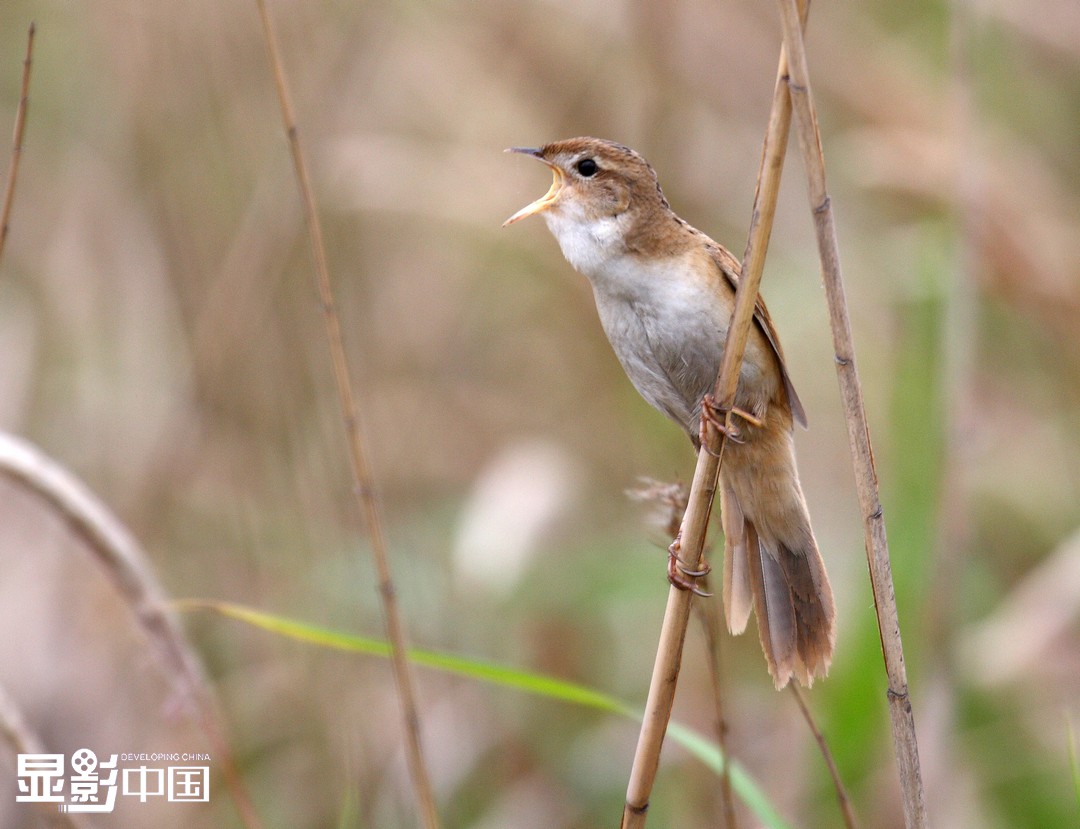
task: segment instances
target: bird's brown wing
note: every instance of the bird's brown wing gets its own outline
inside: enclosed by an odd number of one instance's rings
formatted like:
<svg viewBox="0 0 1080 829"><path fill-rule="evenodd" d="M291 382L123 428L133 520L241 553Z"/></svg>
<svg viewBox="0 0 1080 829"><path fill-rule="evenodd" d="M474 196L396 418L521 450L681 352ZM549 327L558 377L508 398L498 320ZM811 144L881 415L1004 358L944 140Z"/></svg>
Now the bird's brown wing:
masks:
<svg viewBox="0 0 1080 829"><path fill-rule="evenodd" d="M801 426L805 428L808 424L805 411L789 376L778 336L762 297L759 292L755 304L754 321L771 346L778 359L784 387L793 418ZM731 253L719 244L709 244L709 252L733 290L737 290L741 269L740 264Z"/></svg>

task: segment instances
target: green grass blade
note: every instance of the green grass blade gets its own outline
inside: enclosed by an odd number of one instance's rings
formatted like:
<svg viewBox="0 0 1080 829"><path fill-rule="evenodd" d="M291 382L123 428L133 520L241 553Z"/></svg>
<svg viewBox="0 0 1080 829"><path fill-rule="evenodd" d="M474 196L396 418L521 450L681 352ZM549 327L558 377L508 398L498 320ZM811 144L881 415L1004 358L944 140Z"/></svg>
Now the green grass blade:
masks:
<svg viewBox="0 0 1080 829"><path fill-rule="evenodd" d="M1080 762L1078 758L1076 744L1076 737L1071 714L1066 710L1066 720L1068 744L1068 751L1070 763L1074 793L1077 799L1078 809L1080 809Z"/></svg>
<svg viewBox="0 0 1080 829"><path fill-rule="evenodd" d="M490 684L618 715L640 723L642 713L613 697L585 686L544 675L471 658L411 647L407 655L414 664ZM384 641L328 629L228 602L181 600L173 604L180 611L209 610L284 637L321 647L386 658L390 655L389 645ZM731 783L739 796L768 829L791 829L790 825L781 817L752 777L735 761L730 766ZM667 734L691 754L719 774L723 769L724 759L716 745L698 732L672 721Z"/></svg>
<svg viewBox="0 0 1080 829"><path fill-rule="evenodd" d="M543 675L466 657L410 647L408 654L410 661L417 665L557 700L629 717L635 717L633 710L616 699L584 686ZM174 604L180 610L206 609L294 640L323 647L385 658L391 654L388 643L382 640L340 632L260 611L234 603L185 600Z"/></svg>
<svg viewBox="0 0 1080 829"><path fill-rule="evenodd" d="M732 786L744 802L765 826L771 829L790 829L790 825L781 817L757 783L739 763L731 761L729 772ZM670 722L667 731L668 736L719 775L723 770L724 758L716 744L696 731L676 722ZM635 719L640 721L640 715L634 714Z"/></svg>

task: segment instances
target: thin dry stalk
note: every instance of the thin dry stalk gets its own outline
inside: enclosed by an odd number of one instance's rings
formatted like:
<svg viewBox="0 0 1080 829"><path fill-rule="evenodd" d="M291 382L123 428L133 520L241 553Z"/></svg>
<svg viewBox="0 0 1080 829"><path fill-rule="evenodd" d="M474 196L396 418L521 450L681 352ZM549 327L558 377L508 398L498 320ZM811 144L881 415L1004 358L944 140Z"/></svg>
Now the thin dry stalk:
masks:
<svg viewBox="0 0 1080 829"><path fill-rule="evenodd" d="M13 146L3 200L2 212L0 212L0 259L2 257L9 231L9 222L13 201L18 170L22 152L22 144L28 107L28 96L34 39L36 27L33 22L29 25L26 54L24 59L20 99L17 107L13 135Z"/></svg>
<svg viewBox="0 0 1080 829"><path fill-rule="evenodd" d="M261 825L249 795L240 776L212 696L198 660L183 633L137 542L111 513L80 481L29 443L0 432L0 473L39 496L62 516L69 526L85 541L132 612L165 669L175 691L210 740L220 763L233 800L245 828L258 829ZM13 147L0 217L0 258L7 239L28 109L29 87L36 25L29 25L20 96L13 133ZM13 702L3 692L0 730L13 746L22 746L19 751L36 751L36 741L23 723ZM62 822L69 826L83 826L67 814Z"/></svg>
<svg viewBox="0 0 1080 829"><path fill-rule="evenodd" d="M789 686L796 699L799 708L819 748L831 777L837 796L838 801L847 829L857 829L858 825L850 799L844 786L827 741L824 735L818 727L801 691L795 683L791 683Z"/></svg>
<svg viewBox="0 0 1080 829"><path fill-rule="evenodd" d="M859 378L841 271L834 218L826 185L822 145L811 91L805 51L796 0L779 0L785 47L790 57L789 87L808 184L808 193L815 227L835 349L837 370L864 525L865 544L888 683L887 693L907 829L926 827L927 819L914 722L909 693L884 520Z"/></svg>
<svg viewBox="0 0 1080 829"><path fill-rule="evenodd" d="M257 829L260 824L249 796L240 777L211 693L197 657L188 642L140 546L123 525L84 484L30 443L5 433L0 433L0 473L46 502L85 543L133 614L162 665L176 695L206 733L221 764L234 802L246 828Z"/></svg>
<svg viewBox="0 0 1080 829"><path fill-rule="evenodd" d="M406 757L420 813L427 829L438 829L439 823L434 797L420 742L420 722L404 631L391 574L379 508L359 421L359 415L352 388L340 322L332 289L322 232L309 173L302 147L276 38L265 0L256 0L263 28L286 132L298 182L314 265L317 285L341 411L347 435L357 506L365 518L377 571L384 624L391 649L391 659L402 713Z"/></svg>
<svg viewBox="0 0 1080 829"><path fill-rule="evenodd" d="M728 722L725 714L724 699L724 676L721 664L720 644L722 640L720 605L716 600L697 604L698 613L705 637L716 721L717 741L722 759L720 798L724 829L738 829L738 823L730 776L730 767L727 743Z"/></svg>
<svg viewBox="0 0 1080 829"><path fill-rule="evenodd" d="M782 49L769 124L765 139L746 250L725 345L723 359L714 390L714 397L729 409L733 402L762 274L773 221L790 124L791 106L786 87L787 59ZM641 729L633 761L622 821L622 829L640 829L645 826L647 811L676 689L693 593L672 587L669 593ZM702 569L705 536L713 502L726 437L714 435L714 446L702 448L699 452L688 503L679 536L682 558L694 569Z"/></svg>

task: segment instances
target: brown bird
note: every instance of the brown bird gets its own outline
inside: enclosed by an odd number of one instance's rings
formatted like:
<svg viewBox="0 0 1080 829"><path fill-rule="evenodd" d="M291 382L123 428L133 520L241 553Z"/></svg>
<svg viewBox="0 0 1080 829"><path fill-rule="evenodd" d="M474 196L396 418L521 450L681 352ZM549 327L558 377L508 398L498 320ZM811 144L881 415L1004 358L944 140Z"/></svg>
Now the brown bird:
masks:
<svg viewBox="0 0 1080 829"><path fill-rule="evenodd" d="M602 326L630 380L647 402L681 426L697 448L708 423L719 425L710 394L720 366L741 265L725 248L674 214L651 166L639 153L611 141L584 137L550 143L539 148L510 149L537 158L552 170L554 179L548 193L508 218L504 226L536 213L542 215L570 264L590 281ZM720 501L726 542L723 592L727 624L732 634L744 631L753 606L768 667L778 689L795 676L806 686L829 669L834 645L834 604L830 584L813 534L796 467L792 421L806 426L805 414L787 372L779 340L763 301L759 296L733 409L741 424L730 433L720 476ZM692 579L671 578L677 586L690 587L694 573L683 570Z"/></svg>

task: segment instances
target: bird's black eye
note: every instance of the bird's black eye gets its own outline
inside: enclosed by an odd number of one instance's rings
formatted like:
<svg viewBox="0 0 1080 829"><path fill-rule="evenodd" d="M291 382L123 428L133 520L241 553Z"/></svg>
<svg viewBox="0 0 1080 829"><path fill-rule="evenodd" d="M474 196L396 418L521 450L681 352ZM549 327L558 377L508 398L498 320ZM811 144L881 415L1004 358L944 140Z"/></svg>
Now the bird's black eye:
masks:
<svg viewBox="0 0 1080 829"><path fill-rule="evenodd" d="M593 158L585 158L576 163L576 168L579 174L587 178L594 176L598 171L599 167Z"/></svg>

